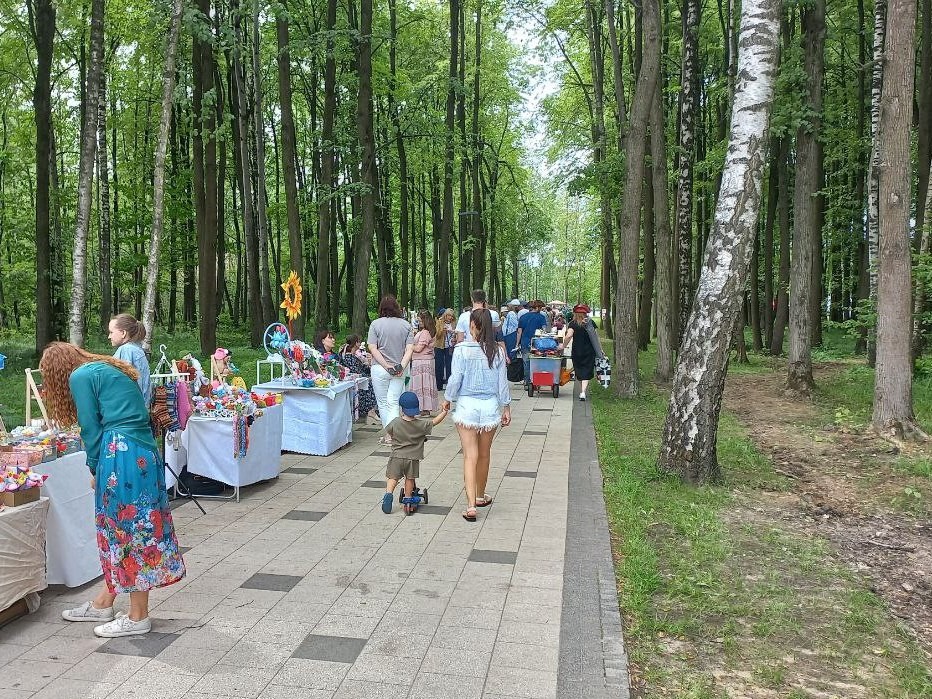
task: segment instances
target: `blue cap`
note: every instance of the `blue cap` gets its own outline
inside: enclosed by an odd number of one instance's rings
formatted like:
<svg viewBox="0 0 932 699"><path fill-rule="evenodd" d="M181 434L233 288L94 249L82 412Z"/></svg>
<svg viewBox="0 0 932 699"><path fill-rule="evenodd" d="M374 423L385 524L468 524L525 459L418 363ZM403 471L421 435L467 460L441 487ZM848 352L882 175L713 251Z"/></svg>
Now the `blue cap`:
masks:
<svg viewBox="0 0 932 699"><path fill-rule="evenodd" d="M409 417L413 417L418 415L420 411L419 399L415 393L410 391L403 392L399 399L399 404L402 412Z"/></svg>

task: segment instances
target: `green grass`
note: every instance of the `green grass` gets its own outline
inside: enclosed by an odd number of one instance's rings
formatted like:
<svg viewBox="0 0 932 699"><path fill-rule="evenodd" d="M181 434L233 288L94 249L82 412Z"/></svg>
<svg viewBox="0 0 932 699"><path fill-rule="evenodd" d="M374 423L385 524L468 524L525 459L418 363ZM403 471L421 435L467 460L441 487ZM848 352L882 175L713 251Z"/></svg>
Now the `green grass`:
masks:
<svg viewBox="0 0 932 699"><path fill-rule="evenodd" d="M645 382L639 398L621 401L598 389L593 394L593 411L605 484L605 499L613 536L621 608L625 619L629 656L646 684L646 695L706 698L755 696L761 691L800 698L831 690L830 681L862 684L873 698L932 699L932 675L920 651L888 616L880 600L830 556L826 542L787 529L765 505L788 487L730 414L722 413L717 450L726 481L722 486L693 488L660 473L655 466L668 395ZM752 355L751 371L769 371L769 358ZM643 356L642 377L651 377L655 357L650 352Z"/></svg>

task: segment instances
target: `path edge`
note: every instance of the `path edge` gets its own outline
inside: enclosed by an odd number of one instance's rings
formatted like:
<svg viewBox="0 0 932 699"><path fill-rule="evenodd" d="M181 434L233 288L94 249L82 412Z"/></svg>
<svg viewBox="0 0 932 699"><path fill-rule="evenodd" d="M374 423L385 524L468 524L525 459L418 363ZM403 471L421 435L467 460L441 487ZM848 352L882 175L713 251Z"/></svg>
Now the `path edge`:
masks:
<svg viewBox="0 0 932 699"><path fill-rule="evenodd" d="M578 401L578 382L573 393L572 425L568 477L567 516L557 696L561 699L574 697L630 699L628 667L603 489L603 476L599 461L590 401Z"/></svg>

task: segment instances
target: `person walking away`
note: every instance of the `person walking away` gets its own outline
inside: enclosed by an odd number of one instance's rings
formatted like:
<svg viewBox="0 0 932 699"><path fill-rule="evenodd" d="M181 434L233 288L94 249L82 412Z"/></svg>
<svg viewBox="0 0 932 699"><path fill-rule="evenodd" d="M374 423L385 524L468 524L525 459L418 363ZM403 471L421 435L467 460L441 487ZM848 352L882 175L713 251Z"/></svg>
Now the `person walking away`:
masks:
<svg viewBox="0 0 932 699"><path fill-rule="evenodd" d="M62 425L79 424L95 495L95 513L98 545L105 585L94 599L62 613L63 619L73 622L95 622L94 634L106 638L147 634L152 629L148 606L150 589L173 585L185 576L185 567L174 530L164 479L164 466L152 434L148 410L137 384L138 374L130 364L112 357L95 355L65 342L53 342L44 350L39 367L42 372L45 402L51 419ZM113 605L118 594L130 594L129 613L115 616Z"/></svg>
<svg viewBox="0 0 932 699"><path fill-rule="evenodd" d="M472 311L480 309L487 309L487 296L485 291L481 289L476 289L471 292L472 307L462 312L457 320L456 329L456 343L458 344L464 341L474 341L470 333L470 320ZM493 329L500 327L500 318L499 313L493 310L489 310L492 321Z"/></svg>
<svg viewBox="0 0 932 699"><path fill-rule="evenodd" d="M346 342L339 352L338 361L345 366L350 373L370 377L370 385L367 389L358 391L358 414L378 421L377 403L371 380L370 357L361 351L361 339L359 335L351 335L346 338Z"/></svg>
<svg viewBox="0 0 932 699"><path fill-rule="evenodd" d="M467 506L462 515L467 521L476 522L476 508L490 505L493 499L485 493L489 474L491 445L497 428L511 424L510 389L507 379L504 351L495 341L490 311L478 309L471 312L470 333L475 340L458 345L454 353L451 377L445 393L444 410L449 410L453 401L457 403L453 418L461 441L464 463L464 478Z"/></svg>
<svg viewBox="0 0 932 699"><path fill-rule="evenodd" d="M510 301L507 306L508 310L503 321L502 329L506 350L510 358L513 353L516 346L518 322L519 320L518 311L521 306L519 299L515 298Z"/></svg>
<svg viewBox="0 0 932 699"><path fill-rule="evenodd" d="M423 310L418 314L419 329L414 338L414 347L411 365L411 389L418 397L421 409L421 416L428 416L437 409L438 405L435 370L435 343L436 325L433 317L429 311Z"/></svg>
<svg viewBox="0 0 932 699"><path fill-rule="evenodd" d="M531 310L519 318L516 346L523 360L524 367L525 387L531 386L530 362L530 350L531 342L538 330L542 330L545 326L546 321L542 312L543 302L539 300L530 301Z"/></svg>
<svg viewBox="0 0 932 699"><path fill-rule="evenodd" d="M151 404L152 394L149 363L141 344L145 339L147 334L144 325L131 315L123 313L118 315L111 319L108 326L108 339L116 350L113 356L132 365L138 373L137 383L144 397L146 406Z"/></svg>
<svg viewBox="0 0 932 699"><path fill-rule="evenodd" d="M445 318L448 309L441 308L438 311L435 321L434 348L434 357L435 377L436 387L438 391L442 390L446 383L449 373L447 367L446 349L447 341L447 332Z"/></svg>
<svg viewBox="0 0 932 699"><path fill-rule="evenodd" d="M573 318L569 323L562 343L557 347L561 352L564 347L572 342L571 355L575 377L581 382L579 400L583 401L587 400L587 390L589 382L593 379L596 358L604 358L605 354L601 346L597 331L593 322L589 317L590 307L584 304L579 304L573 308Z"/></svg>
<svg viewBox="0 0 932 699"><path fill-rule="evenodd" d="M391 514L394 491L400 479L404 476L405 482L404 489L405 497L411 497L419 474L419 465L424 456L424 445L433 428L446 418L449 410L441 410L439 414L431 420L419 418L421 405L416 394L407 390L399 398L400 415L391 422L386 429L392 440L392 453L386 469L386 491L382 499L382 511L386 514ZM405 514L411 514L413 506L405 505Z"/></svg>
<svg viewBox="0 0 932 699"><path fill-rule="evenodd" d="M367 342L373 361L371 369L371 379L378 406L380 419L384 429L399 413L398 400L404 389L406 372L413 354L413 330L411 324L404 318L395 296L385 295L379 305L379 317L370 325ZM390 437L386 434L379 442L387 445L392 443Z"/></svg>

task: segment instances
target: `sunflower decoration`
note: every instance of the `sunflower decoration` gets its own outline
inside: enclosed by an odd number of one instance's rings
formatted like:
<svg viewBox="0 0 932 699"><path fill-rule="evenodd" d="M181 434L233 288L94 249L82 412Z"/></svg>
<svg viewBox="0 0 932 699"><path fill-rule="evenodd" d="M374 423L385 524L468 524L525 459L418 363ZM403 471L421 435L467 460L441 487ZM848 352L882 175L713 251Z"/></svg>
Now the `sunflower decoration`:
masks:
<svg viewBox="0 0 932 699"><path fill-rule="evenodd" d="M280 308L285 309L286 317L288 318L289 324L301 314L302 290L300 279L293 270L288 279L281 286L285 293L284 299L280 305Z"/></svg>

